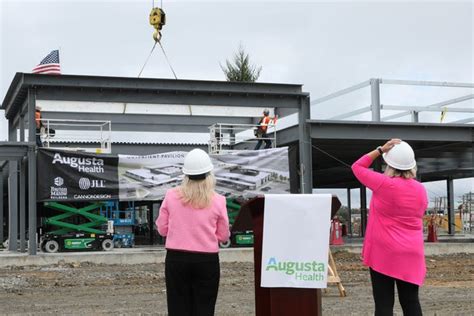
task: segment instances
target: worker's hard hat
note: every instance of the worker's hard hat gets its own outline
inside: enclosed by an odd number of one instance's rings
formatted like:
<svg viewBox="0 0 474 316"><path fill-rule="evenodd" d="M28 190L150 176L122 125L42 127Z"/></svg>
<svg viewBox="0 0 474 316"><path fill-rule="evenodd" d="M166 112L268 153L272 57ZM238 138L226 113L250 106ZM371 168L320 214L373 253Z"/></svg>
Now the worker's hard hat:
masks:
<svg viewBox="0 0 474 316"><path fill-rule="evenodd" d="M192 149L186 156L184 160L184 165L182 170L185 175L192 176L189 178L202 179L207 175L213 169L213 165L209 156L206 152L200 149ZM192 177L195 176L202 176L203 177Z"/></svg>
<svg viewBox="0 0 474 316"><path fill-rule="evenodd" d="M413 150L411 146L407 142L402 141L401 143L395 145L392 149L382 155L386 163L393 168L400 170L408 170L412 169L416 166L415 155Z"/></svg>
<svg viewBox="0 0 474 316"><path fill-rule="evenodd" d="M37 106L36 105L35 110L37 110L41 111L43 109L39 106Z"/></svg>
<svg viewBox="0 0 474 316"><path fill-rule="evenodd" d="M266 108L263 112L264 115L269 115L270 113L271 112L267 109Z"/></svg>

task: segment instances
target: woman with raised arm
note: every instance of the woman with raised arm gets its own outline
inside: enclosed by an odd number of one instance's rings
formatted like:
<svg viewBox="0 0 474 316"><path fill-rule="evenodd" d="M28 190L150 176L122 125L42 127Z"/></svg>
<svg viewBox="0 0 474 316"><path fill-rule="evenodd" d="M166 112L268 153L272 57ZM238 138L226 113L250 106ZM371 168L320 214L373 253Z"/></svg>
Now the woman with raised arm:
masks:
<svg viewBox="0 0 474 316"><path fill-rule="evenodd" d="M423 235L423 216L428 205L427 195L424 186L416 180L416 164L414 152L409 144L398 139L393 139L363 156L352 165L353 172L359 181L373 192L370 204L370 211L362 253L363 264L369 266L375 305L375 315L393 315L394 297L394 288L396 283L399 299L404 315L422 315L418 292L424 280L426 272ZM371 164L382 155L387 166L383 174L370 169Z"/></svg>

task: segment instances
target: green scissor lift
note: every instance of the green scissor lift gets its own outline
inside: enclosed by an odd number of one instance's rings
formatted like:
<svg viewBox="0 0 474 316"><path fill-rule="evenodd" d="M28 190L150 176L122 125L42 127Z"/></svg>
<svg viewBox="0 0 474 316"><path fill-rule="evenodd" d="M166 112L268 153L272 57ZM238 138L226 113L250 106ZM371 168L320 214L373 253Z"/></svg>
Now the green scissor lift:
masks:
<svg viewBox="0 0 474 316"><path fill-rule="evenodd" d="M62 213L48 218L44 221L45 225L56 227L56 229L44 234L41 241L40 246L43 251L48 252L88 250L103 250L110 251L113 247L113 234L101 229L102 227L107 225L108 219L104 216L99 215L92 213L94 212L99 214L99 210L103 203L97 202L78 208L57 202L46 202L43 206ZM81 218L86 220L80 224L75 224L71 222L73 218L77 219Z"/></svg>
<svg viewBox="0 0 474 316"><path fill-rule="evenodd" d="M220 247L225 248L229 247L233 244L239 246L252 246L254 241L253 231L244 231L242 232L233 232L230 241L225 243L220 243ZM229 219L229 223L231 227L233 226L242 206L233 198L227 198L226 201L227 210Z"/></svg>

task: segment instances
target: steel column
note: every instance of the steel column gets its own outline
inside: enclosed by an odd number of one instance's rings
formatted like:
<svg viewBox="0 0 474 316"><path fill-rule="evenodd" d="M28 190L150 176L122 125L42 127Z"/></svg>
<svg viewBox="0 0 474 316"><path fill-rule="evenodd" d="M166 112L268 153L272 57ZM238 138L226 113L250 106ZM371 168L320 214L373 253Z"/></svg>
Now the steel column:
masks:
<svg viewBox="0 0 474 316"><path fill-rule="evenodd" d="M349 188L347 188L347 202L349 218L348 234L352 237L352 218L351 201L351 189Z"/></svg>
<svg viewBox="0 0 474 316"><path fill-rule="evenodd" d="M451 178L447 179L447 199L448 219L448 231L449 235L454 235L455 233L455 220L454 199L454 191L453 180L454 179Z"/></svg>
<svg viewBox="0 0 474 316"><path fill-rule="evenodd" d="M412 111L411 114L411 121L414 123L418 123L419 121L419 112L415 111Z"/></svg>
<svg viewBox="0 0 474 316"><path fill-rule="evenodd" d="M366 188L365 186L361 186L360 191L360 203L361 221L361 225L360 230L361 236L365 236L365 234L367 223L367 203Z"/></svg>
<svg viewBox="0 0 474 316"><path fill-rule="evenodd" d="M311 194L313 189L312 182L312 152L311 139L310 126L307 122L310 118L310 97L300 98L300 103L301 105L298 114L298 123L299 141L300 175L300 193L307 193Z"/></svg>
<svg viewBox="0 0 474 316"><path fill-rule="evenodd" d="M20 118L19 123L20 141L20 142L24 142L25 140L25 124L24 117L23 114Z"/></svg>
<svg viewBox="0 0 474 316"><path fill-rule="evenodd" d="M28 234L29 244L28 251L30 255L36 255L37 251L36 237L37 223L36 183L37 168L36 159L36 146L32 146L28 148L28 198ZM36 139L35 132L36 134L35 111L36 99L35 90L29 88L28 93L28 110L29 134L28 138L30 142L36 143Z"/></svg>
<svg viewBox="0 0 474 316"><path fill-rule="evenodd" d="M25 227L26 220L25 216L26 212L25 213L26 199L26 164L23 159L19 161L19 216L18 221L19 219L20 242L20 252L25 252L25 236L26 232Z"/></svg>
<svg viewBox="0 0 474 316"><path fill-rule="evenodd" d="M4 230L3 232L4 218L4 172L3 168L0 168L0 244L2 244L4 240L3 238Z"/></svg>
<svg viewBox="0 0 474 316"><path fill-rule="evenodd" d="M9 187L9 191L8 195L9 201L9 243L8 250L13 251L17 251L18 249L17 238L18 240L18 172L17 168L18 162L15 160L9 160L9 182L8 180Z"/></svg>
<svg viewBox="0 0 474 316"><path fill-rule="evenodd" d="M371 105L372 117L372 121L376 121L378 122L382 119L380 114L381 110L380 101L380 79L372 79L370 80L371 90Z"/></svg>

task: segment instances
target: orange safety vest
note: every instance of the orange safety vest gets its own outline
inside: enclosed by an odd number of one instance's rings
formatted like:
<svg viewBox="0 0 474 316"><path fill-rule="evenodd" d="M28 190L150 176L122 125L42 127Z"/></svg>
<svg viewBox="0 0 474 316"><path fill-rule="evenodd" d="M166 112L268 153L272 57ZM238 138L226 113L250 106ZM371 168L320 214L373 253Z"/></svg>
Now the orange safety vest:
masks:
<svg viewBox="0 0 474 316"><path fill-rule="evenodd" d="M35 114L36 127L38 130L41 126L41 112L37 110L36 109Z"/></svg>
<svg viewBox="0 0 474 316"><path fill-rule="evenodd" d="M268 126L269 123L270 125L271 118L269 116L266 116L262 117L259 123L259 129L266 133Z"/></svg>

